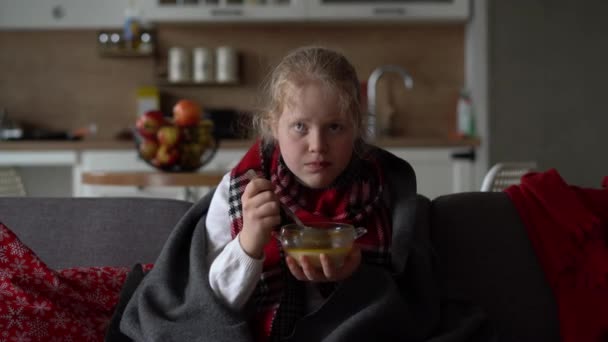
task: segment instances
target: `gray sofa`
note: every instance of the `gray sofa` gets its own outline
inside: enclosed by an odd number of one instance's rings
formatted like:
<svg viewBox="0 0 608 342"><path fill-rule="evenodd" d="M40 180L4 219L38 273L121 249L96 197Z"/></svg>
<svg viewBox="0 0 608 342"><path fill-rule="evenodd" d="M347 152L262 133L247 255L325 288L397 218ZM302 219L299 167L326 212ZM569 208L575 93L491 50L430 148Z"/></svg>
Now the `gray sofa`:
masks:
<svg viewBox="0 0 608 342"><path fill-rule="evenodd" d="M443 294L448 298L474 301L485 309L503 341L559 341L559 333L556 304L518 215L505 193L487 193L475 192L447 195L430 201L420 195L418 199L417 225L430 235L437 252ZM172 228L192 204L184 201L143 198L0 198L0 220L10 228L52 268L79 266L131 266L139 262L147 263L154 261Z"/></svg>

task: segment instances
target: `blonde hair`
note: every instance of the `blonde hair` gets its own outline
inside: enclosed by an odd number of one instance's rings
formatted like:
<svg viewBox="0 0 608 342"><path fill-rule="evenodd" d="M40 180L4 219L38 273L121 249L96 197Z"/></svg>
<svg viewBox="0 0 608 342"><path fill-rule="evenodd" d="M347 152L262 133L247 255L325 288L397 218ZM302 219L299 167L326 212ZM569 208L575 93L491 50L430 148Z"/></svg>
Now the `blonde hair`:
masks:
<svg viewBox="0 0 608 342"><path fill-rule="evenodd" d="M274 69L265 83L262 109L253 118L253 128L256 129L262 139L268 142L273 140L272 127L283 111L284 107L288 104L290 89L306 82L316 81L334 91L338 97L338 103L341 113L350 115L357 138L365 137L364 119L360 104L360 85L354 68L344 55L332 50L320 47L302 47L289 52Z"/></svg>

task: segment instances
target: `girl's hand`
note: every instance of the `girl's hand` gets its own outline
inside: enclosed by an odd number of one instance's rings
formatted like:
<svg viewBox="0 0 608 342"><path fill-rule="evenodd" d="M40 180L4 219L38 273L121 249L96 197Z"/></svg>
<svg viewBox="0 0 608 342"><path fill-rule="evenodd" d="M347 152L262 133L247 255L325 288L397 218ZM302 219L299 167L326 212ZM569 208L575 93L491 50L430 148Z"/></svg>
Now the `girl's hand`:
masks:
<svg viewBox="0 0 608 342"><path fill-rule="evenodd" d="M359 248L355 244L348 255L344 258L344 263L341 267L337 268L333 266L329 257L325 254L321 254L320 259L322 268L320 269L313 266L306 256L302 256L300 260L301 267L292 256L286 256L286 262L291 272L295 278L301 281L330 282L340 281L349 277L359 266L361 262L361 253Z"/></svg>
<svg viewBox="0 0 608 342"><path fill-rule="evenodd" d="M239 235L239 241L244 251L250 256L257 259L263 258L263 249L270 239L272 230L281 223L279 201L274 192L274 187L270 181L262 178L255 178L248 183L241 198L243 214L243 228Z"/></svg>

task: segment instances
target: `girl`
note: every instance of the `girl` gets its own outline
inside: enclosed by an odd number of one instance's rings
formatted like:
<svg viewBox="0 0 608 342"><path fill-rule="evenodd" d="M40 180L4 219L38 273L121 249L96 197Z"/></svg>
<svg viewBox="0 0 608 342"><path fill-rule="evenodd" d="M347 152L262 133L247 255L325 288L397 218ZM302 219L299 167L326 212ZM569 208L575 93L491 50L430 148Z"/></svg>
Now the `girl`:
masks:
<svg viewBox="0 0 608 342"><path fill-rule="evenodd" d="M423 340L431 335L439 321L439 291L433 266L433 255L427 232L415 230L416 194L415 174L408 163L383 150L364 143L366 118L360 110L359 83L354 68L342 54L323 48L308 47L294 50L282 60L271 75L268 87L269 101L265 112L256 119L262 138L253 145L236 167L225 176L214 192L198 201L173 230L153 268L143 279L129 300L120 323L120 330L136 341L249 341L253 339L260 341L362 341ZM320 221L340 221L367 228L367 233L359 239L341 267L337 267L322 255L322 268L316 268L304 257L299 263L286 256L270 234L288 221L281 214L281 205L286 205L305 223ZM254 170L257 176L251 179L247 173Z"/></svg>
<svg viewBox="0 0 608 342"><path fill-rule="evenodd" d="M369 232L358 240L366 262L388 267L390 259L391 227L388 208L382 201L384 182L382 169L370 148L364 145L364 116L360 109L359 82L354 68L342 54L326 49L314 47L297 49L285 57L272 73L268 87L269 99L267 109L255 119L263 139L252 147L243 159L220 183L211 202L207 218L209 281L215 295L234 311L241 311L248 302L255 302L253 326L260 340L275 334L284 337L290 334L297 316L315 310L332 291L333 283L346 279L357 269L361 261L361 250L356 246L346 258L343 267L335 268L326 255L321 255L322 269L314 268L305 256L300 261L301 267L289 256L284 258L278 243L271 238L271 233L281 226L280 202L288 206L306 223L318 221L340 221L366 227ZM246 174L248 170L255 170L259 176L251 181ZM298 288L297 281L304 281L304 291ZM298 313L284 318L283 312Z"/></svg>

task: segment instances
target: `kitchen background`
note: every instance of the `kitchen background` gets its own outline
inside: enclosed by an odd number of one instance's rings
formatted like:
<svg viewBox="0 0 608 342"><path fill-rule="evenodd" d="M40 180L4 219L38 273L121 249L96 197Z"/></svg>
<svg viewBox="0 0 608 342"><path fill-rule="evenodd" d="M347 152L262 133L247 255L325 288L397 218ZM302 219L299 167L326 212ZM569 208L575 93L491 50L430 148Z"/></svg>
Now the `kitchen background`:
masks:
<svg viewBox="0 0 608 342"><path fill-rule="evenodd" d="M395 127L399 137L445 140L454 128L454 114L458 92L465 85L472 90L480 138L471 189L477 188L485 171L495 162L535 160L541 169L556 167L570 183L598 187L601 176L608 174L608 159L602 157L608 144L606 102L602 92L606 72L608 24L600 17L608 8L608 2L593 0L578 5L566 0L505 2L494 0L472 0L469 20L454 22L422 21L377 21L361 20L316 22L156 24L158 55L152 58L109 58L100 56L96 47L97 29L0 30L0 107L6 108L11 118L30 122L56 129L72 129L94 123L99 127L95 139L113 139L119 131L133 124L135 117L136 88L145 85L158 85L163 94L176 97L190 97L210 108L234 108L247 111L255 109L259 84L272 65L291 48L303 45L318 44L342 50L353 62L363 82L379 64L400 64L414 77L414 88L406 92L399 78L389 74L383 77L378 88L378 103L382 112L393 107L396 113ZM185 87L168 86L157 76L166 66L167 48L177 45L188 47L229 45L235 47L241 55L241 82L237 85ZM0 15L0 26L9 19ZM29 169L22 172L34 174L38 171ZM32 183L44 181L32 176Z"/></svg>
<svg viewBox="0 0 608 342"><path fill-rule="evenodd" d="M341 24L309 24L284 23L280 24L235 24L157 25L158 58L109 58L100 56L97 50L97 30L43 31L18 31L0 32L2 79L0 83L0 105L7 109L11 118L57 129L73 129L93 123L97 123L99 139L113 138L120 130L133 125L136 117L136 91L139 86L158 85L166 98L177 97L193 98L207 108L234 108L244 111L253 111L256 107L260 84L273 65L291 49L304 45L321 45L341 50L351 59L362 81L366 81L373 69L384 64L396 64L404 66L412 75L416 86L407 92L400 78L388 74L379 81L377 100L381 110L389 105L394 107L398 136L443 137L447 136L459 89L463 86L464 45L464 24L423 25ZM234 85L215 85L180 87L167 85L158 74L166 69L167 51L171 46L181 46L190 49L199 46L215 48L222 45L233 46L240 54L241 83Z"/></svg>

